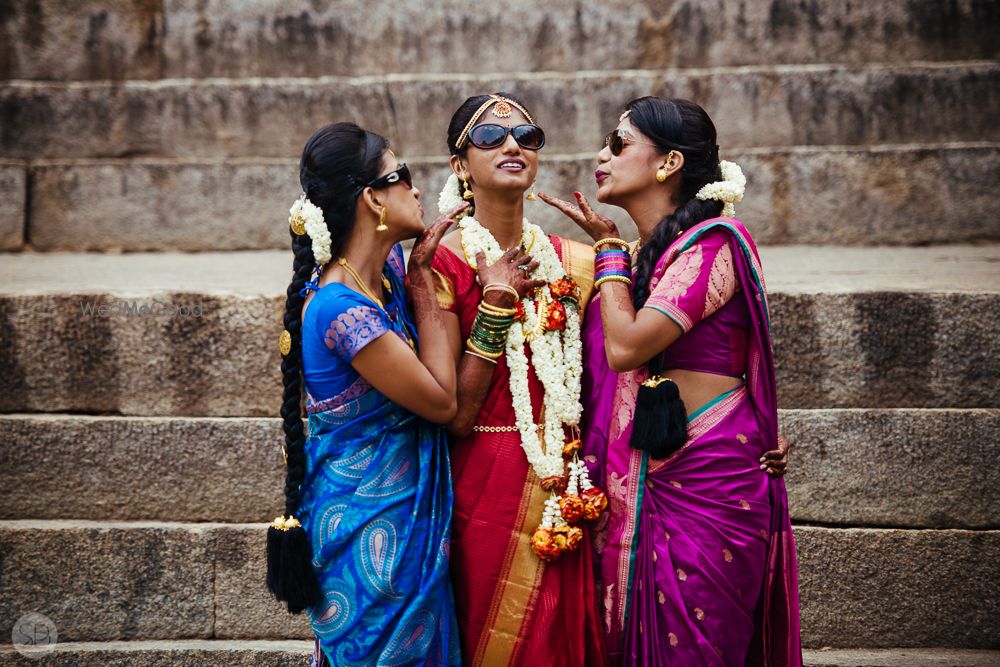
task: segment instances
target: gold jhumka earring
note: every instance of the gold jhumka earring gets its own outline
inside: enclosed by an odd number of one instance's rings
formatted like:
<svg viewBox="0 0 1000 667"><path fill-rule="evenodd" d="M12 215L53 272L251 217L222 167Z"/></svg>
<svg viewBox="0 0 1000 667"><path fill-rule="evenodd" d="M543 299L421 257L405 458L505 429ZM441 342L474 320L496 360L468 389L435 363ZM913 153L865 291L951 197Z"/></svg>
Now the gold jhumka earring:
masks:
<svg viewBox="0 0 1000 667"><path fill-rule="evenodd" d="M383 232L389 229L385 223L387 216L387 207L383 206L380 213L378 225L375 227L376 232Z"/></svg>

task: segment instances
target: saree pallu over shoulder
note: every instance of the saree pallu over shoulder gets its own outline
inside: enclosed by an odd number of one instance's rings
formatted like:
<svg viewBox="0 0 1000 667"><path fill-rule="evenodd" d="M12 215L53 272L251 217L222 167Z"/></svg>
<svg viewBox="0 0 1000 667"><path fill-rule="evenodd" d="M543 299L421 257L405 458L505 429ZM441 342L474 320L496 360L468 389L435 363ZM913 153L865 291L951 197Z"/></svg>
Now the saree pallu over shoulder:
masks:
<svg viewBox="0 0 1000 667"><path fill-rule="evenodd" d="M584 546L546 565L530 549L530 538L541 519L547 492L543 491L522 450L519 432L474 432L470 437L452 440L451 447L455 495L451 558L464 665L550 665L554 667L603 666L604 656L590 550ZM462 337L468 337L482 293L474 271L456 254L441 246L434 261L440 307L458 315ZM478 426L511 427L516 423L509 384L510 372L503 356L495 367L484 405L477 420ZM593 255L586 246L551 237L567 272L577 281L586 300L591 290ZM543 389L533 370L528 375L534 419L540 422Z"/></svg>
<svg viewBox="0 0 1000 667"><path fill-rule="evenodd" d="M660 281L672 261L712 231L727 234L736 276L743 288L732 297L746 299L749 321L745 384L702 407L689 417L687 443L670 457L658 461L629 446L639 384L645 379L645 369L615 375L607 368L598 304L588 309L584 326L585 374L585 410L590 416L584 430L585 457L595 476L607 485L611 511L609 523L596 537L605 628L612 663L628 665L704 665L801 666L796 563L784 481L772 478L759 469L759 456L776 446L777 428L774 371L763 275L757 250L742 223L732 219L716 219L700 223L675 240L657 263L652 281Z"/></svg>
<svg viewBox="0 0 1000 667"><path fill-rule="evenodd" d="M305 446L306 474L301 490L299 518L310 539L313 566L323 594L322 602L307 611L320 648L319 665L460 665L461 657L448 564L452 502L453 496L446 439L443 429L422 419L387 399L360 376L345 369L334 395L317 400L307 395L308 435ZM394 311L386 321L402 337L413 327L402 300L401 266L395 253L390 258ZM325 349L342 357L355 352L340 350L345 340L337 338L311 351L318 356ZM350 336L353 348L363 344L354 331L330 328L327 337Z"/></svg>

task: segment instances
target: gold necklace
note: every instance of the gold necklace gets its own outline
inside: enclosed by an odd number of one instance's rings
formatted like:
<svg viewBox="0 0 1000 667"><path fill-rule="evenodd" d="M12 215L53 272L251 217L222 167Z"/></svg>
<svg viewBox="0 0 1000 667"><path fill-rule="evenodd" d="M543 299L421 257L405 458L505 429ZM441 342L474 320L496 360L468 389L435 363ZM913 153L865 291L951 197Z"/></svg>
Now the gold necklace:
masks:
<svg viewBox="0 0 1000 667"><path fill-rule="evenodd" d="M381 309L385 312L385 307L383 301L375 295L366 283L360 276L356 270L349 264L345 258L341 257L338 262L352 277L359 286L365 295L378 304ZM384 274L382 277L383 285L391 292L391 288Z"/></svg>

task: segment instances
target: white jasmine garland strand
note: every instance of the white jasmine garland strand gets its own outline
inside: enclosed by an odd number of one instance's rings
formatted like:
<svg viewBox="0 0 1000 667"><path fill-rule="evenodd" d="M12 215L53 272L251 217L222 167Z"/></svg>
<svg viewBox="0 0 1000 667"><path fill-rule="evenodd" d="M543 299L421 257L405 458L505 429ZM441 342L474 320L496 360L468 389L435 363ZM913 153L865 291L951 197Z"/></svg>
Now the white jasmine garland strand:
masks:
<svg viewBox="0 0 1000 667"><path fill-rule="evenodd" d="M564 331L546 330L533 338L529 344L534 359L544 359L545 363L535 364L534 369L544 388L544 451L534 424L528 380L529 366L524 348L526 340L524 331L533 331L547 314L536 312L534 301L525 297L522 301L525 319L521 326L512 326L508 334L506 349L516 424L521 435L522 447L538 478L563 475L562 449L564 437L563 425L576 426L582 413L580 401L580 382L582 366L579 313L571 306L566 308L566 327ZM524 219L523 224L522 243L527 244L534 238L531 255L540 264L531 277L544 279L549 284L566 277L565 270L548 236L535 225ZM494 263L504 253L492 234L473 217L467 217L460 222L462 244L470 264L477 250L483 250L488 262Z"/></svg>
<svg viewBox="0 0 1000 667"><path fill-rule="evenodd" d="M307 234L311 239L313 255L318 264L323 265L330 261L332 257L331 252L332 239L321 209L308 200L304 192L289 210L290 220L298 216L304 220L304 227Z"/></svg>
<svg viewBox="0 0 1000 667"><path fill-rule="evenodd" d="M710 183L702 187L696 194L696 198L700 200L716 200L725 203L721 215L725 217L732 217L736 214L734 204L742 201L745 192L746 178L738 164L727 161L720 161L720 168L723 180Z"/></svg>
<svg viewBox="0 0 1000 667"><path fill-rule="evenodd" d="M438 202L438 210L443 215L448 213L453 210L464 202L460 194L458 178L453 172L449 177L439 195Z"/></svg>

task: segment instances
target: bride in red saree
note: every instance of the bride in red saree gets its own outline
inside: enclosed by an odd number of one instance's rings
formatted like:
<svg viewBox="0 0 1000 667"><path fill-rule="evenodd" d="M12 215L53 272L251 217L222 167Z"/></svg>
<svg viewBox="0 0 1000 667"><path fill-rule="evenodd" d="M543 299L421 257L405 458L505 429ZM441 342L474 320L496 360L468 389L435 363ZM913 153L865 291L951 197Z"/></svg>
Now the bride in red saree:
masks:
<svg viewBox="0 0 1000 667"><path fill-rule="evenodd" d="M524 218L524 194L533 186L544 135L521 102L509 94L470 97L452 116L448 138L453 176L442 193L441 204L449 209L464 198L471 206L458 231L449 234L439 247L433 265L438 296L459 369L459 414L449 426L455 498L450 561L465 665L539 665L575 667L605 663L588 530L578 513L599 514L606 500L576 468L574 430L580 419L580 324L593 281L593 251L589 246L546 234ZM560 509L559 496L575 498L568 509ZM508 311L515 322L504 328Z"/></svg>

